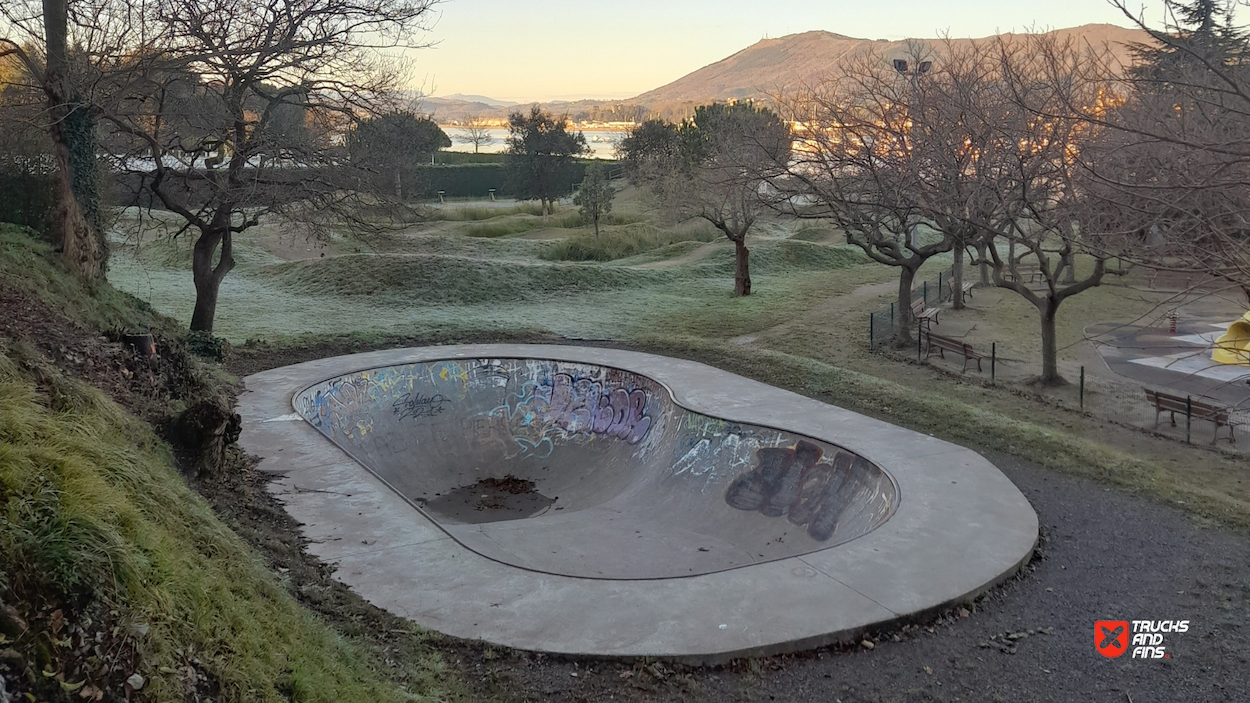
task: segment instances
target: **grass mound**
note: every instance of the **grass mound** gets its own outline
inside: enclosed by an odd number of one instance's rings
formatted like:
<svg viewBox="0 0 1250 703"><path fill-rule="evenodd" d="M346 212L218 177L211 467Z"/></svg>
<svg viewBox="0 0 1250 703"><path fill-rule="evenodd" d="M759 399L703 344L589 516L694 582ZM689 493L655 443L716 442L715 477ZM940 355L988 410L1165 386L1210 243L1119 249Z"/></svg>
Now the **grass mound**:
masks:
<svg viewBox="0 0 1250 703"><path fill-rule="evenodd" d="M861 252L845 247L831 246L791 240L762 240L752 243L748 237L749 261L751 275L776 275L833 270L864 264L867 260ZM714 268L719 274L733 275L736 256L732 248L716 252L707 258L704 265Z"/></svg>
<svg viewBox="0 0 1250 703"><path fill-rule="evenodd" d="M536 299L550 295L631 288L672 281L676 275L663 271L648 271L583 264L550 264L484 260L461 257L419 255L397 256L352 255L288 263L266 267L266 273L285 287L299 293L320 296L376 296L415 303L467 304L504 303Z"/></svg>
<svg viewBox="0 0 1250 703"><path fill-rule="evenodd" d="M531 215L541 215L541 205L534 203L523 202L508 206L449 206L431 208L430 215L431 219L436 220L460 222L473 221L480 221L520 214Z"/></svg>
<svg viewBox="0 0 1250 703"><path fill-rule="evenodd" d="M480 238L495 238L524 233L535 229L550 228L573 228L578 227L582 224L580 215L575 212L565 212L548 216L545 220L539 216L524 216L487 222L482 224L470 226L462 230L464 236Z"/></svg>
<svg viewBox="0 0 1250 703"><path fill-rule="evenodd" d="M797 230L790 238L797 241L814 242L822 242L834 237L836 230L831 224L825 222L815 221L806 221L801 224Z"/></svg>
<svg viewBox="0 0 1250 703"><path fill-rule="evenodd" d="M674 259L687 255L702 247L706 242L699 240L686 240L677 242L621 259L615 260L618 265L637 265Z"/></svg>
<svg viewBox="0 0 1250 703"><path fill-rule="evenodd" d="M662 230L640 223L633 223L619 229L604 231L598 238L591 235L575 237L556 243L540 254L542 258L553 261L612 261L635 256L642 253L664 248L681 242L696 242L700 243L712 241L719 235L706 229L694 229L671 231Z"/></svg>

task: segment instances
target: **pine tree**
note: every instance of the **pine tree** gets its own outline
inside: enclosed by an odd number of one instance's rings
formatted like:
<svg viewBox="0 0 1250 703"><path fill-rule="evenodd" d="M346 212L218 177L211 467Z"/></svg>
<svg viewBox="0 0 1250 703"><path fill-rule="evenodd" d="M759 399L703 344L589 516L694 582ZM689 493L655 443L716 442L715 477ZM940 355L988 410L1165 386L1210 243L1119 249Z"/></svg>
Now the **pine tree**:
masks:
<svg viewBox="0 0 1250 703"><path fill-rule="evenodd" d="M1173 93L1179 88L1189 91L1202 87L1211 72L1241 64L1247 52L1248 35L1235 24L1233 6L1214 0L1193 0L1188 5L1168 0L1167 5L1177 23L1163 31L1151 31L1155 44L1136 44L1131 47L1137 64L1128 72L1138 91L1149 94Z"/></svg>

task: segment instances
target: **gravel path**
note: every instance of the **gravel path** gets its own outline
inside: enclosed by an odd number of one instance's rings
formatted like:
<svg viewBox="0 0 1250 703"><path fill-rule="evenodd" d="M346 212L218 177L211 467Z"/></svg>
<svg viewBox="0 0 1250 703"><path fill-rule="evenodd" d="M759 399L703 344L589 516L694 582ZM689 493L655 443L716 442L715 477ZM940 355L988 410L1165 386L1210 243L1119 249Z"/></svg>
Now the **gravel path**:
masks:
<svg viewBox="0 0 1250 703"><path fill-rule="evenodd" d="M612 663L567 662L517 653L494 654L477 663L461 661L468 675L482 675L482 692L508 700L579 701L619 700L796 701L1101 701L1131 703L1250 700L1250 537L1200 522L1180 510L1000 455L989 455L1032 501L1043 524L1042 552L1026 576L997 589L975 605L967 618L954 613L899 633L881 633L873 650L856 647L755 661L715 670L633 667ZM1093 620L1190 620L1189 632L1165 637L1169 660L1105 659L1093 646ZM998 645L1007 634L1035 632L1005 648Z"/></svg>

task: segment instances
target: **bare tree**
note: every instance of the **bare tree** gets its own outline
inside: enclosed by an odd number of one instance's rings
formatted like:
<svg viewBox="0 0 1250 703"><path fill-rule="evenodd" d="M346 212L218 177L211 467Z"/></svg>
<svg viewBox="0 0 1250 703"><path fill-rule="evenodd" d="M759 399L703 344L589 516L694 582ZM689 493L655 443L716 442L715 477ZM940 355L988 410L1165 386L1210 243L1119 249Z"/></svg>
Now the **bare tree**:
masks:
<svg viewBox="0 0 1250 703"><path fill-rule="evenodd" d="M953 249L958 264L967 247L979 252L976 262L992 270L994 284L1018 293L1038 309L1042 331L1042 383L1063 383L1057 371L1056 313L1063 300L1102 283L1107 254L1090 244L1091 209L1086 184L1080 177L1079 156L1096 135L1087 118L1105 105L1109 81L1098 69L1100 58L1050 36L957 45L947 41L932 50L914 45L906 62L933 61L931 70L923 76L896 71L884 57L867 54L850 63L832 80L789 99L790 118L803 125L795 158L772 180L792 208L802 204L804 215L832 218L847 234L847 241L862 248L873 260L900 268L895 344L910 345L912 285L917 270L931 257ZM911 235L916 222L930 222L941 234L923 242ZM1082 256L1093 260L1092 272L1078 278L1075 265ZM954 286L957 297L962 278L962 264Z"/></svg>
<svg viewBox="0 0 1250 703"><path fill-rule="evenodd" d="M192 270L197 295L190 329L212 332L221 282L235 265L233 239L271 215L287 217L310 233L359 214L359 195L369 179L353 172L340 147L348 125L359 115L384 111L400 80L399 66L380 52L390 47L415 46L434 0L155 0L143 20L157 36L126 55L126 71L113 80L99 109L112 130L107 136L120 176L142 197L180 216L195 234Z"/></svg>
<svg viewBox="0 0 1250 703"><path fill-rule="evenodd" d="M1042 369L1038 381L1045 386L1066 383L1058 371L1056 318L1060 305L1067 299L1100 285L1108 271L1106 250L1096 245L1100 206L1090 193L1089 181L1081 164L1081 154L1092 149L1101 132L1092 121L1113 98L1113 87L1103 52L1043 34L1024 38L999 38L994 48L999 68L998 82L1012 108L995 117L999 127L986 148L987 167L998 175L997 202L986 217L970 221L988 235L994 284L1018 293L1038 310L1041 325ZM1093 262L1088 270L1077 270L1081 258ZM1005 254L998 243L1009 245Z"/></svg>
<svg viewBox="0 0 1250 703"><path fill-rule="evenodd" d="M911 303L915 274L932 257L951 250L954 241L947 236L919 238L914 232L926 213L921 192L926 175L926 149L917 148L924 131L914 129L922 116L923 96L934 76L901 74L888 57L870 51L845 64L826 81L782 99L785 117L803 126L795 135L797 145L792 158L786 163L775 162L768 182L785 200L779 200L802 216L828 218L846 234L847 242L860 248L874 261L900 269L893 341L899 348L913 345ZM931 60L925 47L916 44L907 60L910 66Z"/></svg>
<svg viewBox="0 0 1250 703"><path fill-rule="evenodd" d="M1018 109L1007 100L997 81L997 66L986 43L943 41L938 45L931 75L911 91L912 99L909 108L912 165L918 168L914 196L925 218L949 240L953 258L951 288L953 309L963 309L964 257L970 248L984 261L992 238L980 222L993 220L1003 182L996 151L1003 143L997 136L1002 124L1011 120ZM989 285L988 265L982 264L982 285Z"/></svg>
<svg viewBox="0 0 1250 703"><path fill-rule="evenodd" d="M95 154L95 119L90 92L119 46L142 34L145 25L132 23L135 5L107 0L11 0L0 5L0 57L18 60L28 80L43 93L45 110L36 118L51 138L56 169L57 197L51 223L52 235L68 268L84 281L91 282L103 277L107 253L100 216L101 198Z"/></svg>
<svg viewBox="0 0 1250 703"><path fill-rule="evenodd" d="M481 147L488 146L496 142L495 137L491 134L489 125L486 120L479 118L474 118L461 128L462 133L455 138L462 143L472 144L474 148L474 153L479 153Z"/></svg>

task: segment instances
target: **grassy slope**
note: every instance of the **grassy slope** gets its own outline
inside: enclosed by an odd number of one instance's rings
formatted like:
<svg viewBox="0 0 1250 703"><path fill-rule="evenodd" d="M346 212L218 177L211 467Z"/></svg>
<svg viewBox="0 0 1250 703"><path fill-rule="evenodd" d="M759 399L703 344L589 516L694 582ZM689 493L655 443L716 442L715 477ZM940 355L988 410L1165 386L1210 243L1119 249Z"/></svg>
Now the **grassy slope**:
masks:
<svg viewBox="0 0 1250 703"><path fill-rule="evenodd" d="M298 605L252 551L218 519L175 469L169 450L148 425L133 418L99 391L62 374L27 344L0 339L0 505L0 563L4 564L5 602L18 605L31 625L40 621L40 610L62 603L67 619L84 618L104 608L129 627L128 644L138 653L134 667L149 680L142 692L153 701L181 699L188 666L203 672L224 701L400 701L442 693L432 677L439 667L435 657L420 663L428 674L413 691L404 691L378 674L369 654ZM48 250L14 228L0 226L0 283L34 291L86 328L167 323L107 285L89 296L48 257ZM17 648L37 645L19 638Z"/></svg>

